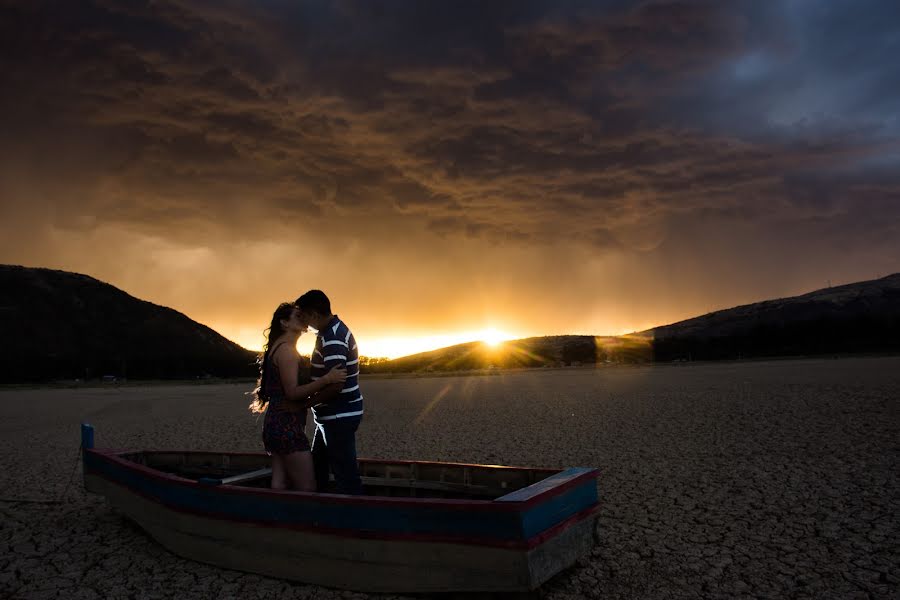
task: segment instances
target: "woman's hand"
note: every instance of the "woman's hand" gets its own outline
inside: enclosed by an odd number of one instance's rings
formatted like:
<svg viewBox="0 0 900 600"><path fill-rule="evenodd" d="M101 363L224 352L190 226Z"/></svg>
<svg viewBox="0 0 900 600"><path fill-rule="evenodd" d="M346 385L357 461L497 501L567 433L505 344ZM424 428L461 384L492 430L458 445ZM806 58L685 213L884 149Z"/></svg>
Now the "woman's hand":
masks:
<svg viewBox="0 0 900 600"><path fill-rule="evenodd" d="M325 375L321 379L328 385L336 383L342 383L346 380L347 376L347 372L346 368L340 367L336 367L331 370Z"/></svg>

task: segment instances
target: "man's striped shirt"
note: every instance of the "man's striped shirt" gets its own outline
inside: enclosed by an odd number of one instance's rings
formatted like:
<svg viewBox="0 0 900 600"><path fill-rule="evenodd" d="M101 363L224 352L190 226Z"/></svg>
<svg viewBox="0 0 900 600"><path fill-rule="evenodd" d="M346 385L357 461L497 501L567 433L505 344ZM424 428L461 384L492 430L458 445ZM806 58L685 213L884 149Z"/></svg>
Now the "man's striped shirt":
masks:
<svg viewBox="0 0 900 600"><path fill-rule="evenodd" d="M330 401L311 407L316 424L342 418L358 417L363 414L363 397L359 385L359 356L356 341L347 326L335 315L318 334L314 351L311 357L311 378L315 380L321 377L333 368L345 367L347 371L347 378L340 393Z"/></svg>

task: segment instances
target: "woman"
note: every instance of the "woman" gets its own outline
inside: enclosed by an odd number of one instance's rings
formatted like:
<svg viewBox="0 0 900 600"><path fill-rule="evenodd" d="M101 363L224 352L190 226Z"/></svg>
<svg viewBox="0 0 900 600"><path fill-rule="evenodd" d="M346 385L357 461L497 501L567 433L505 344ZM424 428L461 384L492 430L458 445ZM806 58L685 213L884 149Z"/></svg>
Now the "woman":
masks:
<svg viewBox="0 0 900 600"><path fill-rule="evenodd" d="M303 385L297 384L300 367L300 358L295 347L300 335L307 330L307 324L301 319L299 309L288 303L281 303L273 315L266 342L260 360L260 377L254 400L249 407L254 412L265 412L263 438L266 451L272 456L272 477L271 488L276 489L293 489L303 491L316 491L316 484L309 441L304 432L307 408L316 402L310 398L330 384L344 382L347 373L345 369L333 369L319 379Z"/></svg>

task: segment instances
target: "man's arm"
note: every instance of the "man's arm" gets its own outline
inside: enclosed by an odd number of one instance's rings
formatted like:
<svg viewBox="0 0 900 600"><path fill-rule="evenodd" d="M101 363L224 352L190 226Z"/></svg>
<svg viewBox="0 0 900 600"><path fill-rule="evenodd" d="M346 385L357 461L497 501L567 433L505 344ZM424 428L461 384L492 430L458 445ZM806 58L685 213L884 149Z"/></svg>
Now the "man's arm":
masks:
<svg viewBox="0 0 900 600"><path fill-rule="evenodd" d="M348 346L345 340L339 338L332 335L326 335L323 339L321 351L325 368L329 370L336 368L347 369L347 364ZM331 384L312 396L312 405L324 404L334 400L338 397L344 387L344 383Z"/></svg>
<svg viewBox="0 0 900 600"><path fill-rule="evenodd" d="M273 359L278 366L281 377L281 382L285 393L284 402L291 411L302 411L319 402L312 400L316 393L333 387L343 388L343 382L328 383L340 376L340 371L334 374L333 369L315 381L300 386L297 382L297 376L292 374L298 373L299 359L295 349L289 348L279 348Z"/></svg>

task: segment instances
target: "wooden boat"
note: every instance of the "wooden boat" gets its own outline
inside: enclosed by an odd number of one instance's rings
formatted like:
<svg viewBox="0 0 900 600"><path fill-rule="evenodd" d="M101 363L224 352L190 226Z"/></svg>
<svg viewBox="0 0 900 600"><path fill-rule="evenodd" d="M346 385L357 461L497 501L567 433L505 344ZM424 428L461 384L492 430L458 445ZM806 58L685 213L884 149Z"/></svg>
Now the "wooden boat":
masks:
<svg viewBox="0 0 900 600"><path fill-rule="evenodd" d="M94 431L90 425L81 425L85 489L105 496L109 502L172 552L191 559L232 569L355 591L413 592L474 591L507 592L532 590L573 563L592 548L598 498L594 468L542 469L416 461L359 460L366 496L271 490L269 459L265 454L173 451L137 451L94 448Z"/></svg>

